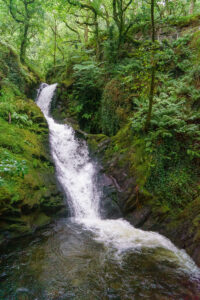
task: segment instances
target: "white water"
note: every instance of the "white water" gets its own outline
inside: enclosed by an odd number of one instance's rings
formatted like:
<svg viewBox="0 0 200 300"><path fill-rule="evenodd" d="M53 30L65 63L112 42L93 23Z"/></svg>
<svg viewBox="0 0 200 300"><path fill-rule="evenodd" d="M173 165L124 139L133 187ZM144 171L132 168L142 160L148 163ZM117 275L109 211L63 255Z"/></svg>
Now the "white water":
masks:
<svg viewBox="0 0 200 300"><path fill-rule="evenodd" d="M165 254L165 259L177 263L180 269L196 276L199 276L200 272L198 268L190 257L186 254L184 250L180 250L173 245L167 238L155 232L144 231L135 228L126 221L122 219L114 220L105 220L101 219L99 212L100 195L96 187L95 180L96 169L94 165L90 159L87 146L84 141L80 143L75 137L74 131L69 125L56 123L49 113L51 101L57 84L46 86L40 91L37 102L49 124L51 152L55 163L56 169L57 177L67 197L67 200L70 206L71 212L75 219L75 222L82 224L86 230L91 230L96 240L104 244L106 248L115 252L117 258L121 258L123 254L129 251L139 251L143 249L156 248L160 248L168 250Z"/></svg>

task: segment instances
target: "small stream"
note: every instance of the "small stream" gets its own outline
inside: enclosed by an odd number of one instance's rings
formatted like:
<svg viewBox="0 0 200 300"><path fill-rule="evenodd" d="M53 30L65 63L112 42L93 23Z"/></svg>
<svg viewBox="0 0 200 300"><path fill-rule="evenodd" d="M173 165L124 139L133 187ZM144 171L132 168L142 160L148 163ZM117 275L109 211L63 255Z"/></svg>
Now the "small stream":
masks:
<svg viewBox="0 0 200 300"><path fill-rule="evenodd" d="M193 261L184 251L177 248L165 237L155 232L144 231L135 228L126 221L122 219L113 220L101 218L100 212L101 190L98 185L97 178L97 169L90 157L86 142L77 140L73 130L68 124L57 124L50 114L51 101L57 85L43 85L38 97L37 103L43 112L49 126L51 151L56 168L56 175L66 197L72 217L65 219L61 219L49 227L38 232L33 238L27 237L14 242L0 257L1 261L0 276L0 299L55 299L83 299L87 300L108 299L200 299L200 271Z"/></svg>

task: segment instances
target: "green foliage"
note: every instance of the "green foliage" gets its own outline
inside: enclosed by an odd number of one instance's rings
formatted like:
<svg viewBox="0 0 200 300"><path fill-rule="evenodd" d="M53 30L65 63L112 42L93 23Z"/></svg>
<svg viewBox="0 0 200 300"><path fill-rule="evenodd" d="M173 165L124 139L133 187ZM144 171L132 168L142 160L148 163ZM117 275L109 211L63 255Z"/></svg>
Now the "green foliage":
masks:
<svg viewBox="0 0 200 300"><path fill-rule="evenodd" d="M165 93L161 93L159 98L155 98L154 109L152 114L151 125L152 130L150 134L153 138L158 138L171 137L177 134L183 134L187 137L194 139L199 136L200 136L199 125L191 122L195 115L185 109L186 101L178 99L174 95L170 96ZM148 104L146 100L140 108L137 113L135 113L132 120L133 124L133 129L135 132L139 132L143 130L144 126L146 113L148 109Z"/></svg>
<svg viewBox="0 0 200 300"><path fill-rule="evenodd" d="M107 66L108 72L111 65L109 64L113 64L116 63L117 57L117 43L114 30L114 26L110 26L108 30L108 37L106 41L105 41L103 45L104 45L104 59L107 64Z"/></svg>
<svg viewBox="0 0 200 300"><path fill-rule="evenodd" d="M193 199L197 196L198 168L198 160L200 157L198 142L200 138L199 117L199 112L193 110L192 108L195 101L196 91L195 87L190 84L194 81L194 74L199 74L191 68L190 72L176 80L172 80L168 74L159 75L159 80L161 83L157 90L157 95L154 100L150 131L147 136L143 131L146 114L148 110L148 103L146 98L133 99L137 109L132 118L131 117L133 134L139 137L137 144L135 142L136 153L140 152L144 159L142 163L136 162L135 167L139 174L143 173L145 177L143 185L147 190L157 196L160 204L170 206L182 208L187 204L188 199Z"/></svg>
<svg viewBox="0 0 200 300"><path fill-rule="evenodd" d="M103 83L102 80L102 71L99 65L93 61L88 61L81 64L75 64L74 71L73 75L75 80L74 86L73 97L74 101L71 111L77 113L80 124L83 129L93 133L97 132L98 128L98 112L99 110L102 91L101 88Z"/></svg>
<svg viewBox="0 0 200 300"><path fill-rule="evenodd" d="M161 203L168 203L168 205L177 207L184 207L185 204L187 204L188 199L193 199L197 194L196 187L196 183L198 179L198 171L194 163L191 163L189 158L186 154L186 149L184 149L184 145L179 142L174 138L168 138L166 137L150 147L151 148L152 164L150 170L149 175L145 184L145 188L149 191L158 196ZM146 143L147 147L149 145Z"/></svg>
<svg viewBox="0 0 200 300"><path fill-rule="evenodd" d="M111 79L113 80L109 81L105 87L101 102L101 120L102 132L107 135L112 136L116 134L120 127L121 124L125 122L127 118L126 109L128 108L127 101L124 101L124 96L120 83L117 79Z"/></svg>
<svg viewBox="0 0 200 300"><path fill-rule="evenodd" d="M27 162L24 160L16 160L9 152L5 150L6 151L1 151L1 157L0 170L0 174L4 174L11 176L19 176L23 178L24 178L24 175L28 173L28 171Z"/></svg>
<svg viewBox="0 0 200 300"><path fill-rule="evenodd" d="M31 126L33 123L31 119L30 121L27 114L19 114L15 112L12 115L12 120L21 127L26 126Z"/></svg>
<svg viewBox="0 0 200 300"><path fill-rule="evenodd" d="M20 211L17 205L23 205L25 201L32 203L34 192L30 193L30 190L34 191L33 185L39 190L44 183L41 177L46 172L52 173L52 167L48 162L46 151L43 146L44 138L47 133L47 127L43 120L43 115L39 109L32 100L28 100L23 93L34 80L32 82L32 74L20 64L18 57L13 50L5 45L0 44L1 52L0 58L2 63L0 65L0 138L0 215L8 214L11 216L16 214L20 215Z"/></svg>
<svg viewBox="0 0 200 300"><path fill-rule="evenodd" d="M0 92L1 97L1 101L5 101L9 100L9 97L13 99L16 96L22 96L23 93L27 92L29 88L34 86L37 82L38 78L34 73L28 71L27 67L23 66L20 62L17 53L8 44L0 42L0 87L3 88Z"/></svg>

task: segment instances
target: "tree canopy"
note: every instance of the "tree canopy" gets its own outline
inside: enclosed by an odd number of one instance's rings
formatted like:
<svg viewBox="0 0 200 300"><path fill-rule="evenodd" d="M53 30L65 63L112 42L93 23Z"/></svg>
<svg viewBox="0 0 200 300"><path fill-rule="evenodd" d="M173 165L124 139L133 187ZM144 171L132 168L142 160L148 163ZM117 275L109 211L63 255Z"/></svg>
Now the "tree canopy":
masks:
<svg viewBox="0 0 200 300"><path fill-rule="evenodd" d="M26 60L33 63L38 64L45 70L52 64L60 63L70 56L72 52L78 49L84 49L95 48L95 54L98 61L105 54L103 50L108 43L112 44L112 52L113 60L118 59L124 50L124 44L138 38L137 35L137 28L142 27L144 31L149 29L151 25L151 2L142 0L138 1L132 0L84 0L80 1L76 0L59 1L23 0L0 0L1 37L2 41L7 42L13 46L19 54L22 62ZM177 19L192 14L198 14L200 7L199 1L191 0L161 1L155 0L155 24L159 27L167 22L172 24ZM47 59L43 60L44 54Z"/></svg>

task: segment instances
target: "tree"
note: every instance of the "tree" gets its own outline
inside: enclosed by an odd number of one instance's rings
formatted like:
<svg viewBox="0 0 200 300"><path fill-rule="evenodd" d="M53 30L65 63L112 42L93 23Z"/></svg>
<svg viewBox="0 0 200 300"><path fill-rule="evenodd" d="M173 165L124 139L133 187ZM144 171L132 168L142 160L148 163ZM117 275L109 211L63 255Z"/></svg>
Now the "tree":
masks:
<svg viewBox="0 0 200 300"><path fill-rule="evenodd" d="M11 16L15 22L17 22L20 26L21 31L20 46L20 59L23 64L25 62L27 46L28 46L28 36L30 29L31 26L33 26L32 20L35 13L40 11L40 0L4 0L4 2L8 8Z"/></svg>
<svg viewBox="0 0 200 300"><path fill-rule="evenodd" d="M129 30L133 24L134 23L130 21L127 23L126 17L126 13L131 4L132 4L133 0L130 0L127 2L123 0L114 0L112 1L113 11L113 19L118 29L118 50L119 50L121 45L122 45L127 34Z"/></svg>
<svg viewBox="0 0 200 300"><path fill-rule="evenodd" d="M80 1L67 0L69 4L75 6L80 7L80 9L83 9L92 13L92 21L90 22L87 14L87 20L81 22L77 20L76 22L80 25L84 25L86 30L85 31L85 40L87 40L87 36L88 28L87 26L92 26L95 28L94 31L95 38L96 42L96 55L97 59L99 59L100 53L100 48L99 33L98 14L99 16L100 1L95 1L91 2L89 1L85 3L84 3Z"/></svg>

